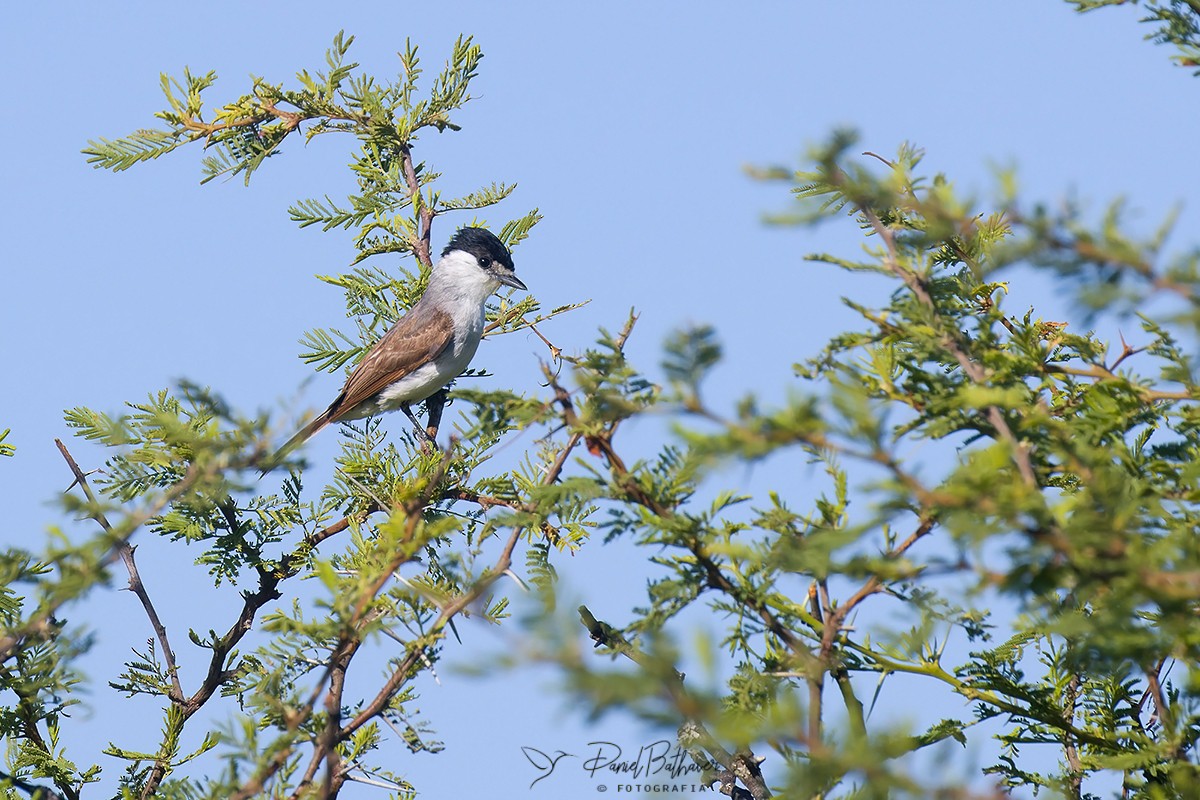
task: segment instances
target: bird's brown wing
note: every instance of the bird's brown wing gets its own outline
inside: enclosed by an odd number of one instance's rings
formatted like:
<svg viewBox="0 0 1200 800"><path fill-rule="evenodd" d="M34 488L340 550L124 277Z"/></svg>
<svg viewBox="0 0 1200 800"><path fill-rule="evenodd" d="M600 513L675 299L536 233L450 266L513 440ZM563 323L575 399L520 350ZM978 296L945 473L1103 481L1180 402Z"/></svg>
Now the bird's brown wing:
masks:
<svg viewBox="0 0 1200 800"><path fill-rule="evenodd" d="M437 357L453 341L453 322L449 315L439 310L425 311L419 303L384 335L352 373L338 396L326 410L300 430L266 462L262 470L263 475L280 462L285 456L320 430L339 419L362 402L374 396L389 384L401 379L429 360Z"/></svg>
<svg viewBox="0 0 1200 800"><path fill-rule="evenodd" d="M339 417L436 357L452 343L454 330L453 321L448 314L440 310L425 311L415 307L383 336L351 374L341 392L325 413L327 423L337 421Z"/></svg>

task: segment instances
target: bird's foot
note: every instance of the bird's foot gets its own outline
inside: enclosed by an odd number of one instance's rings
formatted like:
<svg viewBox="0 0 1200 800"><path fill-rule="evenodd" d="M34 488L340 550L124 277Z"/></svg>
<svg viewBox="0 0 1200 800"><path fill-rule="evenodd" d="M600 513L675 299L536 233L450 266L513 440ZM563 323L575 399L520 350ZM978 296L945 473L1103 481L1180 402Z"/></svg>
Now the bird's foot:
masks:
<svg viewBox="0 0 1200 800"><path fill-rule="evenodd" d="M441 451L434 437L429 433L427 429L412 412L411 408L407 405L402 405L401 409L413 424L414 436L422 452L426 454Z"/></svg>
<svg viewBox="0 0 1200 800"><path fill-rule="evenodd" d="M440 448L436 440L422 426L418 425L414 429L415 436L423 453L428 454L434 452L440 452Z"/></svg>

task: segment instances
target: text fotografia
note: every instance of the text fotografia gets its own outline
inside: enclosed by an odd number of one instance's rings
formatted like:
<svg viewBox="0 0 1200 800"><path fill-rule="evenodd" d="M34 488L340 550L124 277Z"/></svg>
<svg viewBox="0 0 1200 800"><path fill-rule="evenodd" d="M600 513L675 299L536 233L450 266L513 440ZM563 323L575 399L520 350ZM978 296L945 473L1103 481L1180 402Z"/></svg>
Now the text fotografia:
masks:
<svg viewBox="0 0 1200 800"><path fill-rule="evenodd" d="M614 791L707 791L707 786L696 782L678 786L679 779L693 776L698 778L702 770L678 744L663 739L637 748L624 749L616 743L604 741L589 742L581 752L575 753L562 750L545 751L534 747L522 746L522 752L537 772L531 787L557 771L561 773L580 769L591 778L604 777L644 782L648 781L651 785L640 784L637 789L630 783L613 783Z"/></svg>

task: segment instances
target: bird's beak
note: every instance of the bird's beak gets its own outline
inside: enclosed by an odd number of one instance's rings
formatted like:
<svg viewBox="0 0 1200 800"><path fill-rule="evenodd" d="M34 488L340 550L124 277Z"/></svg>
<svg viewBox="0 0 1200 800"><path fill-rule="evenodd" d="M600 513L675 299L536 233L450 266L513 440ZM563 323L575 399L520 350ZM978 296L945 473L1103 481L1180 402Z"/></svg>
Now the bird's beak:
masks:
<svg viewBox="0 0 1200 800"><path fill-rule="evenodd" d="M527 286L512 273L500 273L495 276L502 284L518 289L527 290Z"/></svg>

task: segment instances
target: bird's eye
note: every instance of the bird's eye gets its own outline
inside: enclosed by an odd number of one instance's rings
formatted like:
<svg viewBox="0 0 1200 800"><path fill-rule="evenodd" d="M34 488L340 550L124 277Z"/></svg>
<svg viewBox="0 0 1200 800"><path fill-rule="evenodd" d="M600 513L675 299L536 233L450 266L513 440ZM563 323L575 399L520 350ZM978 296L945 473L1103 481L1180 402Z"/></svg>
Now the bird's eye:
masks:
<svg viewBox="0 0 1200 800"><path fill-rule="evenodd" d="M480 257L478 260L480 267L486 269L490 266L492 262L490 258L484 257Z"/></svg>

